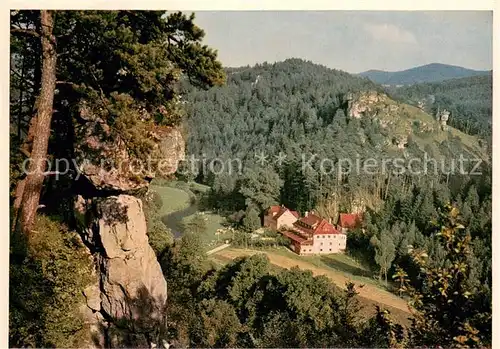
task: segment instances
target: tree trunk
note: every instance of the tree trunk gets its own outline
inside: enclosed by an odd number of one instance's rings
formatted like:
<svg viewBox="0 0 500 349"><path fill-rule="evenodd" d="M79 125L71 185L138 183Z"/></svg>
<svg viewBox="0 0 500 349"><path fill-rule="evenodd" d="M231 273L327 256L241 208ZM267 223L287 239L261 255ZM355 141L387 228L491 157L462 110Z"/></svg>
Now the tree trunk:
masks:
<svg viewBox="0 0 500 349"><path fill-rule="evenodd" d="M21 138L22 136L21 134L23 114L23 106L24 88L23 84L24 80L25 70L25 59L26 49L23 53L21 72L21 76L19 101L19 107L17 121L17 133L18 141L21 142Z"/></svg>
<svg viewBox="0 0 500 349"><path fill-rule="evenodd" d="M391 175L389 173L388 178L388 179L385 192L384 196L384 200L388 199L387 198L388 193L390 184Z"/></svg>
<svg viewBox="0 0 500 349"><path fill-rule="evenodd" d="M44 175L53 109L53 104L56 82L56 63L57 57L55 45L55 38L53 34L54 14L52 11L42 10L40 14L41 22L42 69L40 94L38 100L38 107L34 122L34 135L31 153L31 160L28 167L28 173L24 185L20 207L20 227L22 232L29 235L33 227L38 206L44 179Z"/></svg>

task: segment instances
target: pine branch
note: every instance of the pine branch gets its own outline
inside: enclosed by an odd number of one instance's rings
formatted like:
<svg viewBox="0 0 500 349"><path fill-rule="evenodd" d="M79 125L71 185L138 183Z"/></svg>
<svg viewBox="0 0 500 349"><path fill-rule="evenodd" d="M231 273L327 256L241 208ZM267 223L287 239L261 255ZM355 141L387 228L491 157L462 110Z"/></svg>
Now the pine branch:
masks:
<svg viewBox="0 0 500 349"><path fill-rule="evenodd" d="M27 29L15 28L11 28L10 30L11 34L22 34L31 36L40 37L40 34L33 30Z"/></svg>

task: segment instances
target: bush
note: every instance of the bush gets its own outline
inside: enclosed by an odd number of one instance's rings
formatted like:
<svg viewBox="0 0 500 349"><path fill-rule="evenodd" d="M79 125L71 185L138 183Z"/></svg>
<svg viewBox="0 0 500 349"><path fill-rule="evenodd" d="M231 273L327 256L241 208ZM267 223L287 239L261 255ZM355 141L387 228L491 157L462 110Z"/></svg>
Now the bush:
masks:
<svg viewBox="0 0 500 349"><path fill-rule="evenodd" d="M9 318L10 322L9 333L9 341L10 347L76 347L81 345L83 338L89 336L78 308L86 302L82 290L96 280L92 273L94 266L91 259L82 243L78 234L68 230L66 226L49 217L39 215L32 235L27 242L18 232L11 235L11 248L10 283L9 287L10 299Z"/></svg>
<svg viewBox="0 0 500 349"><path fill-rule="evenodd" d="M149 243L158 257L173 241L173 236L170 230L166 226L161 219L160 213L159 212L163 206L163 202L160 194L152 190L149 190L142 199L144 204L144 213L146 218L147 228L147 232L149 239Z"/></svg>

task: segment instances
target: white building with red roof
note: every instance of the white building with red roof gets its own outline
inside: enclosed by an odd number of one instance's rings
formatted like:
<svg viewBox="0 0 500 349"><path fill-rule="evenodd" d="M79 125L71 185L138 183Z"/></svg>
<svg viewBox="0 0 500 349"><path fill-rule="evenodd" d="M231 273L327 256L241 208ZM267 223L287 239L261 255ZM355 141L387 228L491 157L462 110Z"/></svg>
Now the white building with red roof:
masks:
<svg viewBox="0 0 500 349"><path fill-rule="evenodd" d="M273 206L269 208L264 217L264 226L278 230L286 237L289 238L291 243L290 248L299 255L309 255L339 253L344 252L346 247L346 234L338 230L327 220L313 213L307 213L301 219L296 211L292 211L283 206Z"/></svg>

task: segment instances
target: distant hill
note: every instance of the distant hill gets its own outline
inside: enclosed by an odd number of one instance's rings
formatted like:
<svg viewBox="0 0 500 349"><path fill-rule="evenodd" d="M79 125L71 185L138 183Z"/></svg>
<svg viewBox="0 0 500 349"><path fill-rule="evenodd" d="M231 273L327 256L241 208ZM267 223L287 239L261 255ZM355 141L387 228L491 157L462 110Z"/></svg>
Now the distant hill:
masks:
<svg viewBox="0 0 500 349"><path fill-rule="evenodd" d="M376 70L371 70L357 74L360 76L365 77L374 82L384 85L409 85L417 83L434 82L444 81L450 79L490 74L492 71L481 71L469 69L457 66L435 63L425 65L401 71L391 72Z"/></svg>

